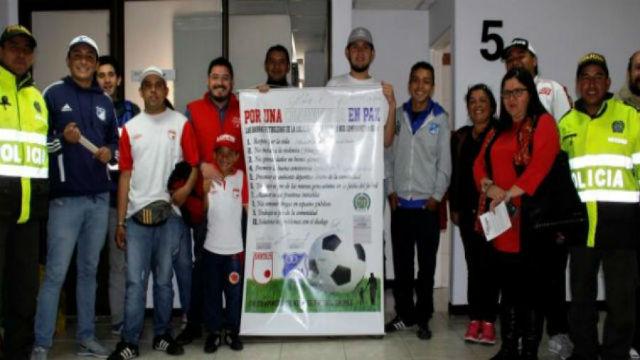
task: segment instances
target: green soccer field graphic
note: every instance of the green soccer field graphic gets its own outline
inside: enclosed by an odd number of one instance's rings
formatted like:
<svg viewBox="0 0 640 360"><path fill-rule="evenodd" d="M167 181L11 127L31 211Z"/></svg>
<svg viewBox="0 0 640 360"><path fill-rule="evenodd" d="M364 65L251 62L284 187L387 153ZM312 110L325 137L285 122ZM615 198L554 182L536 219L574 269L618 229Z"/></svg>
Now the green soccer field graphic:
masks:
<svg viewBox="0 0 640 360"><path fill-rule="evenodd" d="M274 279L266 284L260 284L251 279L247 279L246 294L244 301L245 313L311 313L334 312L379 312L381 308L381 282L379 278L375 278L375 291L372 304L372 296L368 278L363 278L352 292L340 293L330 293L324 292L312 286L306 281L301 281L294 279Z"/></svg>

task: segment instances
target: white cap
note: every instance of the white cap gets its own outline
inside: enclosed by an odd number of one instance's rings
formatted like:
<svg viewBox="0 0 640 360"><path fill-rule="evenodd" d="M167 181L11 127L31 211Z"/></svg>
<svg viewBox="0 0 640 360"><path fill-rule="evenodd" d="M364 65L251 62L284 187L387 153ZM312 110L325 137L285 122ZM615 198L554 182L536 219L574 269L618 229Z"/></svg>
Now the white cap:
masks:
<svg viewBox="0 0 640 360"><path fill-rule="evenodd" d="M140 75L140 82L144 81L145 77L149 75L154 74L160 77L164 80L166 81L166 79L163 70L158 67L154 65L152 65L144 69Z"/></svg>
<svg viewBox="0 0 640 360"><path fill-rule="evenodd" d="M359 40L362 40L368 43L372 46L373 46L373 41L372 36L369 30L363 27L355 27L351 32L349 36L347 45L350 45L355 42Z"/></svg>
<svg viewBox="0 0 640 360"><path fill-rule="evenodd" d="M72 39L68 46L68 51L70 51L72 47L78 44L86 44L93 48L96 52L97 56L98 55L100 54L99 49L95 41L91 38L85 35L80 35Z"/></svg>

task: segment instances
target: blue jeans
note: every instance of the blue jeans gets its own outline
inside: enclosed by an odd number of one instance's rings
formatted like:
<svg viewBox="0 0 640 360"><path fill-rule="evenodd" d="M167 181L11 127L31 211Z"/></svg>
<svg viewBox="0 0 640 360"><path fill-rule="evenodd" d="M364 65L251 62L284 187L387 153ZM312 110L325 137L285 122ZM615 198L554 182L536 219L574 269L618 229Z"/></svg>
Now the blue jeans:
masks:
<svg viewBox="0 0 640 360"><path fill-rule="evenodd" d="M172 283L173 270L171 261L178 252L182 228L182 219L176 215L171 215L164 224L152 227L140 225L131 218L127 219L126 240L127 275L126 284L125 311L122 338L125 342L137 345L144 324L146 286L149 272L153 270L154 326L154 336L162 335L171 330L171 319L174 293Z"/></svg>
<svg viewBox="0 0 640 360"><path fill-rule="evenodd" d="M179 249L173 260L173 268L175 272L178 287L181 306L184 314L188 314L190 301L192 280L193 262L192 252L191 229L182 220L179 222L180 230Z"/></svg>
<svg viewBox="0 0 640 360"><path fill-rule="evenodd" d="M221 255L212 253L203 248L203 256L202 258L203 264L204 302L204 317L206 326L211 333L220 332L224 324L225 329L234 333L239 333L240 323L242 298L243 284L243 261L244 253L229 255ZM223 291L225 298L226 310L223 315L222 299Z"/></svg>
<svg viewBox="0 0 640 360"><path fill-rule="evenodd" d="M51 348L55 325L61 288L66 276L74 250L77 244L77 281L76 294L78 319L77 338L80 342L95 338L95 314L96 276L101 250L105 241L107 230L109 203L109 193L105 193L89 196L65 197L52 199L49 204L49 211L46 267L44 281L40 287L35 322L35 345L47 348Z"/></svg>

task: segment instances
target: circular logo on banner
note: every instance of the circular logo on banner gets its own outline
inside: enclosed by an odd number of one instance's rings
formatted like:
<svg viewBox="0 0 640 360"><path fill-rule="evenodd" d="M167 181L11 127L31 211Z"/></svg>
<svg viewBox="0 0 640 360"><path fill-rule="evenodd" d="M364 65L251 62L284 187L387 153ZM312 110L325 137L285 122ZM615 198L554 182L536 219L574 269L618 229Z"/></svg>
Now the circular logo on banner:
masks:
<svg viewBox="0 0 640 360"><path fill-rule="evenodd" d="M234 271L229 274L229 282L233 285L237 285L240 280L240 276L238 272Z"/></svg>
<svg viewBox="0 0 640 360"><path fill-rule="evenodd" d="M365 211L369 209L371 204L371 199L369 195L365 193L359 193L354 196L353 201L353 205L355 210Z"/></svg>

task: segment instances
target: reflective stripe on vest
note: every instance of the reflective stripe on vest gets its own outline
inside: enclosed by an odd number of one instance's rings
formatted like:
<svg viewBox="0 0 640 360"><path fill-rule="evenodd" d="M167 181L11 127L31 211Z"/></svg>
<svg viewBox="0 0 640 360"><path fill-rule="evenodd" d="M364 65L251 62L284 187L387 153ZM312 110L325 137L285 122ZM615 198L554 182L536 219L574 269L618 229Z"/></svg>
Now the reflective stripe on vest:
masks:
<svg viewBox="0 0 640 360"><path fill-rule="evenodd" d="M5 176L39 178L48 178L48 156L46 142L46 135L10 129L0 129L0 175Z"/></svg>

